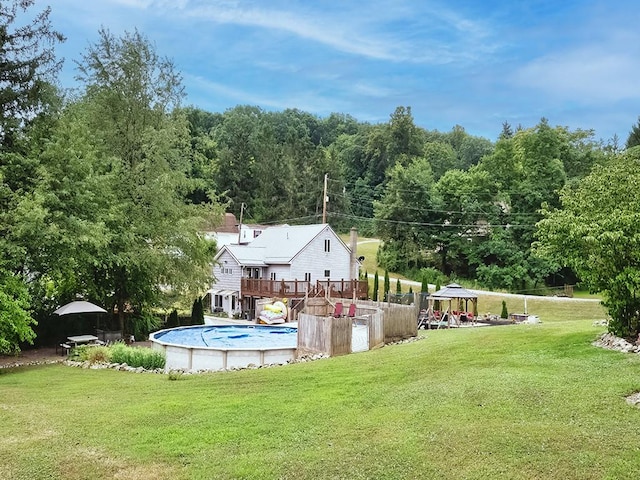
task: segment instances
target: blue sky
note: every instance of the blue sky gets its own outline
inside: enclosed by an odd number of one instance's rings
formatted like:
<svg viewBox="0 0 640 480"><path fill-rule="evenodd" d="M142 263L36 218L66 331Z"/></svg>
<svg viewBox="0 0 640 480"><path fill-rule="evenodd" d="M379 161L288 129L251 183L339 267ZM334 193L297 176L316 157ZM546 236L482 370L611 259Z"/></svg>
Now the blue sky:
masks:
<svg viewBox="0 0 640 480"><path fill-rule="evenodd" d="M182 75L187 95L184 103L217 113L240 104L256 105L270 111L297 108L324 117L332 112L347 113L364 122L386 122L397 106L411 106L416 125L431 130L449 131L456 123L472 134L496 140L504 121L527 128L535 125L544 115L552 125L595 130L596 139L608 140L616 133L623 145L640 112L640 11L636 1L574 0L501 1L495 0L373 0L369 1L289 0L36 0L36 6L52 5L52 24L68 38L58 51L66 60L60 83L71 87L75 71L74 61L96 38L101 25L117 35L136 28L155 44L158 54L171 58Z"/></svg>

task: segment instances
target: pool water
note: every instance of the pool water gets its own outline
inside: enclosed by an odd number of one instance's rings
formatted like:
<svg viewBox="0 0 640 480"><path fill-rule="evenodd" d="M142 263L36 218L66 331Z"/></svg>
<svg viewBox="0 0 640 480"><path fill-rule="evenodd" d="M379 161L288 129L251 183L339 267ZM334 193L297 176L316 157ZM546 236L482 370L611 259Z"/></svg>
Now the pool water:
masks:
<svg viewBox="0 0 640 480"><path fill-rule="evenodd" d="M206 325L208 326L182 327L159 332L154 335L155 339L168 344L181 345L192 347L209 347L223 349L245 349L284 348L296 348L297 342L297 329L289 327L259 326L253 325L217 326Z"/></svg>

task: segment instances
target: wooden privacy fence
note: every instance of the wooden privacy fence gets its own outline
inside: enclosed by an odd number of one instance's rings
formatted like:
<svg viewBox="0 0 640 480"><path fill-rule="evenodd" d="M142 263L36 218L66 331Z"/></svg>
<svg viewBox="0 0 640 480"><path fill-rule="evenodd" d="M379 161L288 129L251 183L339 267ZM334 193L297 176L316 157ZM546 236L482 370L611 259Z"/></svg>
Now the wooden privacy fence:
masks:
<svg viewBox="0 0 640 480"><path fill-rule="evenodd" d="M342 355L351 353L352 335L352 319L348 317L335 317L318 316L301 313L298 316L298 330L297 355L302 356L312 354L322 353L332 356Z"/></svg>
<svg viewBox="0 0 640 480"><path fill-rule="evenodd" d="M417 336L417 316L418 308L414 305L402 305L359 300L356 304L355 317L346 316L334 317L330 315L334 308L332 303L323 298L314 300L308 304L309 311L305 313L298 313L298 342L297 346L298 356L321 353L331 356L344 355L352 352L353 323L366 325L368 330L368 349L376 348L395 341ZM332 299L333 303L342 299Z"/></svg>
<svg viewBox="0 0 640 480"><path fill-rule="evenodd" d="M417 336L417 319L419 310L417 305L403 305L384 302L377 302L360 300L358 303L357 315L359 310L372 309L378 309L383 312L384 322L384 343L389 343Z"/></svg>

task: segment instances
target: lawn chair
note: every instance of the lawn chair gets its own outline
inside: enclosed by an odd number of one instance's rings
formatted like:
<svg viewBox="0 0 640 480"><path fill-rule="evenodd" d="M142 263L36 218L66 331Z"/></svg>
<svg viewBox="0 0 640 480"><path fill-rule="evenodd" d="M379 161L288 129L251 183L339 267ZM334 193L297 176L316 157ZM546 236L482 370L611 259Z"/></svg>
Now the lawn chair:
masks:
<svg viewBox="0 0 640 480"><path fill-rule="evenodd" d="M350 304L347 316L351 318L354 318L356 315L356 304Z"/></svg>
<svg viewBox="0 0 640 480"><path fill-rule="evenodd" d="M337 302L335 305L333 316L335 318L341 317L343 315L342 310L343 312L343 305L341 302Z"/></svg>
<svg viewBox="0 0 640 480"><path fill-rule="evenodd" d="M429 329L430 325L429 323L429 319L428 310L423 309L419 311L417 327L419 330L420 328Z"/></svg>

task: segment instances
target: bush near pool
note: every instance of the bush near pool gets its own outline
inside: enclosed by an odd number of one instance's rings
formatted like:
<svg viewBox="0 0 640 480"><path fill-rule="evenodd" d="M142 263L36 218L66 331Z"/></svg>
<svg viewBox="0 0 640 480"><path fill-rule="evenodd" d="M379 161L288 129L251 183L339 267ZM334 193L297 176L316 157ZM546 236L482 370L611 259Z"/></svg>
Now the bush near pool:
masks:
<svg viewBox="0 0 640 480"><path fill-rule="evenodd" d="M91 363L111 363L126 364L133 368L141 367L148 370L161 369L165 367L166 360L163 352L158 351L143 347L130 347L120 342L107 346L81 346L74 349L70 358L73 360L83 361L87 361Z"/></svg>

